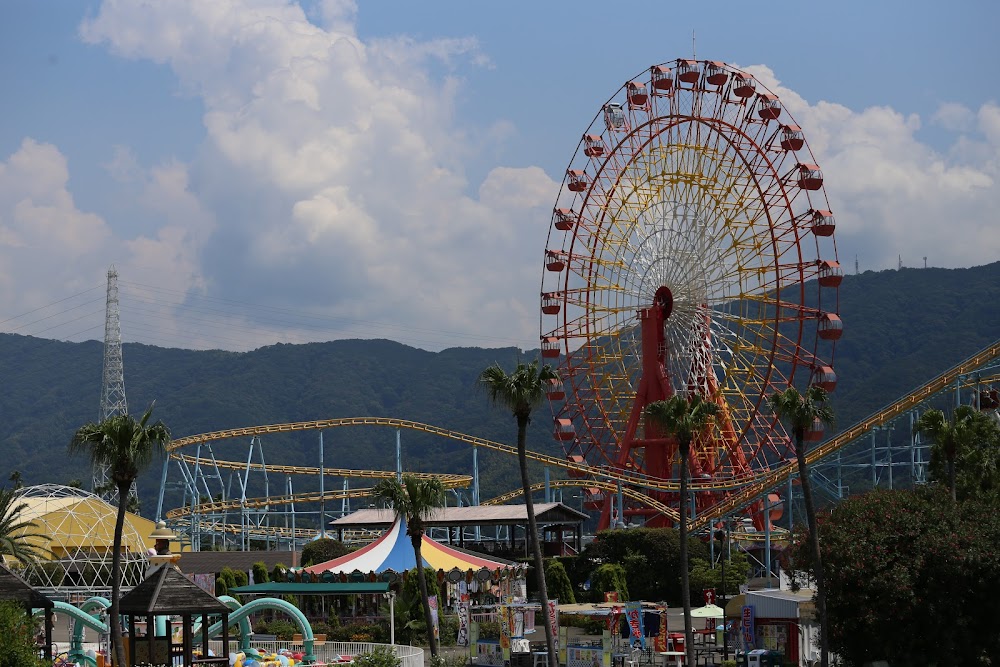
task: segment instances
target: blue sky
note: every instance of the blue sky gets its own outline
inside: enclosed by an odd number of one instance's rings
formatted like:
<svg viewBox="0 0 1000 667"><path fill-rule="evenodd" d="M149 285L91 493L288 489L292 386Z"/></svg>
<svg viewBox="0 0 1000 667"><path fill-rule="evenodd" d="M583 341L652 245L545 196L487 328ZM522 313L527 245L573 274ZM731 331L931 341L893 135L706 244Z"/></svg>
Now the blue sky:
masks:
<svg viewBox="0 0 1000 667"><path fill-rule="evenodd" d="M900 254L906 264L960 267L996 261L1000 250L995 211L1000 207L1000 142L998 4L991 2L686 3L658 2L314 2L243 1L145 3L8 0L0 5L0 85L0 315L8 331L68 339L101 338L104 273L114 263L121 274L124 338L177 347L249 349L263 344L352 337L386 337L433 349L456 345L535 345L538 338L538 294L548 221L565 168L590 120L623 83L655 63L691 56L694 30L697 56L752 68L794 112L827 175L826 191L837 215L840 262L865 269L893 269Z"/></svg>

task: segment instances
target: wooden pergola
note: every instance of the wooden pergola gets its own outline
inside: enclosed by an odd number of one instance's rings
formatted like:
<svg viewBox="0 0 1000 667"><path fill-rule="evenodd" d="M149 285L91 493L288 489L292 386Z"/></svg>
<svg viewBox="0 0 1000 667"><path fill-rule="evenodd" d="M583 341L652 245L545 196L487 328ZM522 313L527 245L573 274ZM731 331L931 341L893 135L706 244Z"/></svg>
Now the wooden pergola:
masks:
<svg viewBox="0 0 1000 667"><path fill-rule="evenodd" d="M17 575L0 562L0 600L10 600L21 604L25 609L29 619L33 618L33 609L45 609L45 645L41 647L43 657L47 660L52 660L52 639L54 602L33 588Z"/></svg>
<svg viewBox="0 0 1000 667"><path fill-rule="evenodd" d="M174 565L165 565L151 574L148 578L120 599L119 610L126 619L126 626L129 630L128 647L128 665L134 667L139 662L172 665L174 657L181 657L183 665L228 665L228 654L224 649L221 656L208 657L210 615L222 616L222 645L227 648L229 637L229 608L215 597L192 582ZM196 616L200 616L203 654L195 657L193 651L194 644L193 621ZM178 615L181 619L182 637L180 644L174 644L169 617ZM165 635L156 635L155 616L167 616ZM144 638L136 637L136 622L137 618L145 618L147 631Z"/></svg>

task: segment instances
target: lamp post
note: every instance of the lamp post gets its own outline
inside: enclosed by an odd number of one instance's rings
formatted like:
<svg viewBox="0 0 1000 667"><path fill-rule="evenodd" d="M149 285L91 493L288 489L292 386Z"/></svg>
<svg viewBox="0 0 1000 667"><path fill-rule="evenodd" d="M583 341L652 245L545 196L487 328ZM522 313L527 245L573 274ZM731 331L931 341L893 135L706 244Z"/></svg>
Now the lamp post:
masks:
<svg viewBox="0 0 1000 667"><path fill-rule="evenodd" d="M727 661L729 657L728 648L728 634L727 621L725 613L725 609L727 605L727 598L725 568L727 556L727 539L728 521L724 520L724 529L715 532L715 537L721 541L721 578L723 618L722 620L723 632L723 648L724 652L723 659Z"/></svg>

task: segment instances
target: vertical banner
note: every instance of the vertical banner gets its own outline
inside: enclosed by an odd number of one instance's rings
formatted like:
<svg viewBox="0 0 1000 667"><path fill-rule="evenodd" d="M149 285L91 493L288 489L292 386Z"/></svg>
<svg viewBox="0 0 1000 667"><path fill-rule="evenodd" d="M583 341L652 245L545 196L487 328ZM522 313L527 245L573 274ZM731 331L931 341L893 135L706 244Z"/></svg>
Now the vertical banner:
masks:
<svg viewBox="0 0 1000 667"><path fill-rule="evenodd" d="M459 626L456 643L459 646L469 646L469 640L470 603L464 601L459 603L457 609Z"/></svg>
<svg viewBox="0 0 1000 667"><path fill-rule="evenodd" d="M478 654L478 645L480 628L479 627L479 623L474 621L470 621L469 635L470 659Z"/></svg>
<svg viewBox="0 0 1000 667"><path fill-rule="evenodd" d="M645 642L643 634L643 623L641 602L630 602L626 604L625 611L629 629L629 645L633 648L637 646L641 648L645 648Z"/></svg>
<svg viewBox="0 0 1000 667"><path fill-rule="evenodd" d="M602 667L611 667L612 663L613 643L612 636L612 632L605 629L602 633Z"/></svg>
<svg viewBox="0 0 1000 667"><path fill-rule="evenodd" d="M548 610L547 619L554 641L557 652L560 648L559 635L558 601L558 600L548 600Z"/></svg>
<svg viewBox="0 0 1000 667"><path fill-rule="evenodd" d="M754 609L753 605L746 605L742 607L741 627L744 644L746 650L750 650L754 648Z"/></svg>
<svg viewBox="0 0 1000 667"><path fill-rule="evenodd" d="M703 589L704 603L706 606L715 604L716 596L716 592L714 588L707 588Z"/></svg>
<svg viewBox="0 0 1000 667"><path fill-rule="evenodd" d="M567 646L568 644L568 627L560 627L558 635L558 652L560 665L568 664Z"/></svg>
<svg viewBox="0 0 1000 667"><path fill-rule="evenodd" d="M510 606L502 605L497 608L501 626L500 639L500 646L504 660L509 662L511 651L511 625Z"/></svg>
<svg viewBox="0 0 1000 667"><path fill-rule="evenodd" d="M660 611L660 624L659 631L654 642L656 652L663 652L668 650L668 609L665 605Z"/></svg>
<svg viewBox="0 0 1000 667"><path fill-rule="evenodd" d="M436 594L432 596L429 596L428 601L431 613L431 617L433 626L432 631L435 639L439 639L438 603L438 598Z"/></svg>

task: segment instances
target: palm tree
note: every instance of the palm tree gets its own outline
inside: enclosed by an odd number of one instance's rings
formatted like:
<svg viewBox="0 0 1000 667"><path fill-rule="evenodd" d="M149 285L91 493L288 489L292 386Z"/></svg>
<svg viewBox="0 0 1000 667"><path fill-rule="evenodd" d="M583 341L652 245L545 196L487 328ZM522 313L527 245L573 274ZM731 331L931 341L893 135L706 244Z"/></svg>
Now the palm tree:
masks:
<svg viewBox="0 0 1000 667"><path fill-rule="evenodd" d="M9 556L25 564L35 561L48 552L47 548L39 546L32 541L37 538L48 539L44 533L34 532L37 528L34 522L21 520L21 514L29 507L27 503L19 502L16 493L0 487L0 560L4 556Z"/></svg>
<svg viewBox="0 0 1000 667"><path fill-rule="evenodd" d="M679 505L681 584L685 631L685 647L687 654L687 664L694 665L693 629L692 625L689 574L688 537L687 519L688 513L688 488L690 449L692 442L709 427L718 409L718 404L703 399L700 395L694 394L689 397L676 394L668 399L649 403L645 409L647 420L666 435L676 438L680 457L680 500Z"/></svg>
<svg viewBox="0 0 1000 667"><path fill-rule="evenodd" d="M432 658L438 656L438 646L434 633L427 584L421 551L422 539L425 532L426 523L435 509L444 503L445 490L440 480L436 478L420 478L410 475L404 475L401 481L394 478L386 478L379 481L372 490L372 496L388 503L394 509L396 517L406 522L407 530L414 551L418 581Z"/></svg>
<svg viewBox="0 0 1000 667"><path fill-rule="evenodd" d="M22 473L18 470L14 470L9 477L9 481L13 482L15 491L23 487L23 478Z"/></svg>
<svg viewBox="0 0 1000 667"><path fill-rule="evenodd" d="M776 417L790 427L794 443L799 477L808 524L816 585L817 609L821 628L821 667L829 667L829 631L826 608L824 576L817 519L805 454L805 432L818 423L828 427L834 424L833 410L826 403L827 391L818 385L810 385L803 396L792 386L781 392L776 392L767 398L771 408ZM770 518L765 511L765 520L769 522Z"/></svg>
<svg viewBox="0 0 1000 667"><path fill-rule="evenodd" d="M121 583L121 555L123 528L130 489L140 473L161 453L170 439L169 429L160 421L147 426L153 409L152 404L138 421L128 414L113 416L98 423L88 423L80 427L74 434L69 446L70 453L85 453L94 466L104 466L108 469L109 481L114 484L118 492L118 509L114 536L111 573L112 579L111 606L109 612L111 624L111 637L117 665L125 665L125 658L120 619L118 611Z"/></svg>
<svg viewBox="0 0 1000 667"><path fill-rule="evenodd" d="M972 443L976 433L976 416L980 414L974 407L962 404L954 410L950 421L941 410L934 409L926 411L917 421L914 426L914 432L926 434L937 446L944 456L947 469L948 484L952 502L957 502L956 479L956 461L961 450Z"/></svg>
<svg viewBox="0 0 1000 667"><path fill-rule="evenodd" d="M532 411L542 403L546 395L546 389L552 380L559 380L556 372L547 364L540 368L536 360L528 364L519 362L513 372L509 374L496 363L483 371L479 377L479 384L485 391L493 404L510 410L517 421L517 448L522 487L528 522L528 536L533 558L544 624L549 666L559 665L549 615L549 604L544 572L544 565L531 493L527 466L526 447L526 433Z"/></svg>

